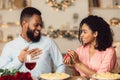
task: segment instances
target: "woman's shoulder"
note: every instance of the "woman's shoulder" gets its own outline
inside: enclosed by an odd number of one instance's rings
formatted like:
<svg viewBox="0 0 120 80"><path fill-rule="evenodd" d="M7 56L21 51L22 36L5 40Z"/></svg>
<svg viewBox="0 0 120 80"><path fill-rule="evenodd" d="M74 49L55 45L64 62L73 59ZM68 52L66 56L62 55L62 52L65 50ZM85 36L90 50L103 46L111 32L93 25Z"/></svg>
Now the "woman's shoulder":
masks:
<svg viewBox="0 0 120 80"><path fill-rule="evenodd" d="M82 45L82 44L78 46L77 49L82 49L80 48L84 49L88 49L89 47L89 45Z"/></svg>
<svg viewBox="0 0 120 80"><path fill-rule="evenodd" d="M79 45L76 50L77 52L82 51L86 51L86 49L90 48L88 46L80 45Z"/></svg>
<svg viewBox="0 0 120 80"><path fill-rule="evenodd" d="M107 48L105 51L102 51L103 55L107 55L108 56L112 55L116 55L116 52L114 48L112 47Z"/></svg>
<svg viewBox="0 0 120 80"><path fill-rule="evenodd" d="M110 47L105 50L107 52L112 52L110 51L115 52L115 48L114 47Z"/></svg>
<svg viewBox="0 0 120 80"><path fill-rule="evenodd" d="M83 45L80 45L76 48L79 49L83 48Z"/></svg>

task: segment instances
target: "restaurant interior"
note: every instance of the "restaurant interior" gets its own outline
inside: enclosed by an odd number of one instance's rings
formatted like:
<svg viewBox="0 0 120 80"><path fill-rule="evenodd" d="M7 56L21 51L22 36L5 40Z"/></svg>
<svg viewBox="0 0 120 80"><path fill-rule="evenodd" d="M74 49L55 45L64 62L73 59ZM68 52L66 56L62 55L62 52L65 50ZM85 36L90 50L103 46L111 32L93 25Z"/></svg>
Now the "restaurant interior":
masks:
<svg viewBox="0 0 120 80"><path fill-rule="evenodd" d="M6 43L16 38L20 35L21 31L21 27L19 21L20 13L24 7L32 6L38 9L42 12L42 16L44 24L44 27L42 31L43 35L49 37L54 40L59 47L63 55L64 54L66 53L68 49L72 49L75 50L80 43L77 38L78 38L78 30L80 21L84 18L89 15L97 15L102 17L110 24L110 28L113 30L114 34L114 41L113 45L115 48L119 65L120 65L120 0L67 0L67 2L66 3L68 4L63 4L62 1L66 1L66 0L0 0L0 55L1 53L3 48ZM59 5L56 4L61 4ZM120 72L120 69L119 70Z"/></svg>

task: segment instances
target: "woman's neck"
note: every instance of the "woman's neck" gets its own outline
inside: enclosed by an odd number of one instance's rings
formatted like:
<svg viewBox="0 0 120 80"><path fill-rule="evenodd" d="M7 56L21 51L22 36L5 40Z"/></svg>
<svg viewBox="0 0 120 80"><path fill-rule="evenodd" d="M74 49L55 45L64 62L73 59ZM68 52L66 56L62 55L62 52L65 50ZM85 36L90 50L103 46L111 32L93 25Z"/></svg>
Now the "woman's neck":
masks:
<svg viewBox="0 0 120 80"><path fill-rule="evenodd" d="M93 49L95 49L96 44L96 40L92 40L94 41L90 42L90 47Z"/></svg>
<svg viewBox="0 0 120 80"><path fill-rule="evenodd" d="M91 43L90 44L89 54L90 56L89 55L90 59L96 52L95 45L96 47L96 42L95 41Z"/></svg>

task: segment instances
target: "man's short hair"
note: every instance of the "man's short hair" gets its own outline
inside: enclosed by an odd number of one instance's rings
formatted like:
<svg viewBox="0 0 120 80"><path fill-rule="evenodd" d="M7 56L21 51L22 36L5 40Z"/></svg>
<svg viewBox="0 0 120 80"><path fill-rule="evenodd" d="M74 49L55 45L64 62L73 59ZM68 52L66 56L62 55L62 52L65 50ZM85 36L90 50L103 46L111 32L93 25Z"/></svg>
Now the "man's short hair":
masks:
<svg viewBox="0 0 120 80"><path fill-rule="evenodd" d="M23 9L20 16L20 23L22 27L22 21L25 20L26 20L30 18L35 14L40 15L41 17L41 12L37 9L33 7L27 7Z"/></svg>

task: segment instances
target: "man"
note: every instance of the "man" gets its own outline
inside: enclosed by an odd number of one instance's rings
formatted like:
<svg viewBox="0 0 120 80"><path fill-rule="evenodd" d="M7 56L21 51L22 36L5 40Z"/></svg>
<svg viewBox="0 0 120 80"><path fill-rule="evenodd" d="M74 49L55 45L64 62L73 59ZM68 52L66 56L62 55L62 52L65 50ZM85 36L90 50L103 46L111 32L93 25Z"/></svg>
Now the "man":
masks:
<svg viewBox="0 0 120 80"><path fill-rule="evenodd" d="M41 12L35 8L31 7L27 7L26 9L25 7L21 13L20 19L20 23L22 27L22 32L20 36L16 39L7 43L3 49L0 59L0 68L18 69L19 70L25 72L29 70L25 67L24 61L27 54L31 54L33 58L36 57L40 57L36 59L36 63L37 63L34 69L32 70L31 71L32 76L40 77L38 76L43 73L48 73L52 71L52 64L51 66L52 60L55 65L56 69L56 72L63 72L65 71L65 67L63 63L63 59L60 51L55 43L50 39L44 36L41 36L41 31L43 27L43 24L41 16Z"/></svg>

